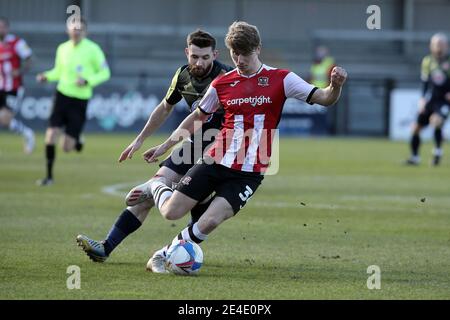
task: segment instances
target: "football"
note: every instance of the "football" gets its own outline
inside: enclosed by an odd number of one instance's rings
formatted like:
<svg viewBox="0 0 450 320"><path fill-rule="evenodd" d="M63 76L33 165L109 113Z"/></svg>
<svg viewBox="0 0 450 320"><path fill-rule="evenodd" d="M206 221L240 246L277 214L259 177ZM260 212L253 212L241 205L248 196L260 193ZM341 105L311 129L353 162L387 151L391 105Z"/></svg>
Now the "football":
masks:
<svg viewBox="0 0 450 320"><path fill-rule="evenodd" d="M201 267L203 263L203 252L199 245L193 242L183 240L179 240L171 244L167 251L167 269L172 273L178 275L196 275Z"/></svg>

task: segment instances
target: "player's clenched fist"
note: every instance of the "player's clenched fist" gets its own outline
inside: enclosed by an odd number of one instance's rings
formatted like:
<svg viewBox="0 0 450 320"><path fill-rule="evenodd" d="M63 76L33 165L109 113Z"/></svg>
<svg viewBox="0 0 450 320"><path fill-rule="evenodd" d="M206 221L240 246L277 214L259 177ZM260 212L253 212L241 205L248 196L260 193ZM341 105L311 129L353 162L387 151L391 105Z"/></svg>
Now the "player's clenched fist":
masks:
<svg viewBox="0 0 450 320"><path fill-rule="evenodd" d="M332 69L331 76L331 86L336 87L341 87L344 83L345 82L347 77L347 73L346 70L340 67L335 67Z"/></svg>

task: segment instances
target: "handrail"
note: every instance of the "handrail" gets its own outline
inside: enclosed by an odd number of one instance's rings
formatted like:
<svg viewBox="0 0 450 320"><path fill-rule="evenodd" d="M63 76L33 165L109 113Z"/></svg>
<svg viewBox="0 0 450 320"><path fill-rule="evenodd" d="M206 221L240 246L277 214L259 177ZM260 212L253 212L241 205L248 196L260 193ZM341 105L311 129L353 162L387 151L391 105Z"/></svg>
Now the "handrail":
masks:
<svg viewBox="0 0 450 320"><path fill-rule="evenodd" d="M386 30L346 30L324 29L317 29L312 31L310 35L312 39L341 40L348 40L350 41L355 40L380 41L378 40L397 41L429 41L430 37L436 32L418 31L408 31ZM450 37L449 33L446 34Z"/></svg>
<svg viewBox="0 0 450 320"><path fill-rule="evenodd" d="M129 35L129 34L141 36L177 36L184 37L189 33L198 28L198 26L185 26L163 25L134 25L115 23L89 23L88 28L89 33L100 34ZM64 32L65 24L63 23L50 23L46 22L42 23L18 22L13 25L14 32L21 32L41 34L50 34ZM216 27L208 27L208 31L216 35L225 36L226 32L226 28Z"/></svg>

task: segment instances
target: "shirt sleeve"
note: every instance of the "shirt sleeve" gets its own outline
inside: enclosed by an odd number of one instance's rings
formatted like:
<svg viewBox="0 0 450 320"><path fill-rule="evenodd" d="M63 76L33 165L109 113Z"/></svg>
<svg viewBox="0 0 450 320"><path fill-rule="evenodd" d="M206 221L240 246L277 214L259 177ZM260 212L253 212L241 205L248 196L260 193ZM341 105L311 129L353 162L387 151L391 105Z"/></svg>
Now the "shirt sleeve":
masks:
<svg viewBox="0 0 450 320"><path fill-rule="evenodd" d="M52 69L48 71L44 72L44 74L49 82L58 81L60 77L61 69L61 52L62 48L60 44L57 49L56 52L55 61L53 69Z"/></svg>
<svg viewBox="0 0 450 320"><path fill-rule="evenodd" d="M90 86L94 87L110 79L111 73L107 62L104 54L100 47L95 47L93 53L94 73L86 77L86 80Z"/></svg>
<svg viewBox="0 0 450 320"><path fill-rule="evenodd" d="M31 57L32 53L32 51L28 45L27 44L25 40L21 39L17 41L17 42L15 45L15 50L18 56L23 60L28 58Z"/></svg>
<svg viewBox="0 0 450 320"><path fill-rule="evenodd" d="M308 83L300 77L291 71L283 80L284 86L285 94L287 98L293 98L304 101L310 104L310 100L313 94L318 88Z"/></svg>
<svg viewBox="0 0 450 320"><path fill-rule="evenodd" d="M170 105L174 105L181 101L183 97L177 89L178 79L179 75L182 70L181 66L176 72L173 78L172 79L171 84L166 94L165 99Z"/></svg>
<svg viewBox="0 0 450 320"><path fill-rule="evenodd" d="M431 64L430 58L431 57L427 56L423 58L421 65L421 76L420 74L421 79L423 82L428 81L429 76L430 72L430 62Z"/></svg>
<svg viewBox="0 0 450 320"><path fill-rule="evenodd" d="M429 82L430 58L431 57L427 56L423 58L421 65L421 71L420 76L422 84L422 94L423 98L425 96L427 92L429 87Z"/></svg>
<svg viewBox="0 0 450 320"><path fill-rule="evenodd" d="M200 101L198 107L198 109L205 114L211 114L218 110L220 106L220 102L217 93L216 89L214 86L210 85L207 91L204 96Z"/></svg>

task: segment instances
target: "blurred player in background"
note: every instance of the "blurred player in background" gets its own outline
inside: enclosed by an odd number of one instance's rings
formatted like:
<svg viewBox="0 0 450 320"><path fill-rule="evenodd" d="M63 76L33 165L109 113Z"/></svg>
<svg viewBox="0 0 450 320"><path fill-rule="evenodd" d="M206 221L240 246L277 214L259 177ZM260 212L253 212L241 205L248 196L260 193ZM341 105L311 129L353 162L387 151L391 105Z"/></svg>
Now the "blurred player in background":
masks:
<svg viewBox="0 0 450 320"><path fill-rule="evenodd" d="M331 77L331 73L336 64L334 58L330 55L327 47L321 45L316 47L314 56L314 60L310 68L308 81L315 86L319 88L325 88L329 85Z"/></svg>
<svg viewBox="0 0 450 320"><path fill-rule="evenodd" d="M23 85L22 75L30 69L32 52L25 40L9 33L9 23L8 19L4 17L0 17L0 125L9 128L9 130L22 135L24 139L24 152L30 154L34 150L35 144L35 138L33 130L20 121L14 118L14 113L10 105L8 105L8 98L12 96L17 104L20 100L24 90Z"/></svg>
<svg viewBox="0 0 450 320"><path fill-rule="evenodd" d="M183 239L199 243L207 239L208 235L226 220L237 214L254 194L264 178L264 174L270 162L272 140L280 120L283 106L287 98L295 98L311 104L316 103L326 106L332 105L339 99L347 74L343 68L335 67L332 71L330 84L326 88L320 89L306 82L296 74L285 69L278 69L263 64L260 60L261 42L258 28L240 20L229 27L225 40L232 59L237 68L223 76L214 80L195 111L188 116L164 143L148 150L144 154L145 160L150 163L154 162L181 139L184 133L194 131L196 121L204 122L222 105L225 113L223 126L214 143L205 153L201 161L194 165L181 180L175 191L166 185L163 178L156 176L140 187L145 190L149 189L161 214L167 219L172 220L179 219L207 196L215 191L215 197L198 221L180 232L174 241ZM167 273L165 265L167 245L154 253L147 264L147 269L157 273Z"/></svg>
<svg viewBox="0 0 450 320"><path fill-rule="evenodd" d="M45 149L47 174L45 178L38 181L38 185L45 186L53 183L53 168L56 154L55 145L64 128L65 132L62 147L65 152L69 152L75 149L80 152L83 146L80 140L80 135L85 124L88 101L92 96L94 87L110 79L110 71L104 54L99 45L86 37L87 25L82 18L79 23L68 24L67 29L69 40L59 45L57 49L54 68L43 73L38 74L36 78L38 82L58 82L52 112L50 116L45 138Z"/></svg>
<svg viewBox="0 0 450 320"><path fill-rule="evenodd" d="M218 52L216 48L216 40L208 33L200 29L187 35L187 46L185 50L188 64L177 69L166 96L154 110L150 116L145 126L135 139L122 153L119 158L119 162L131 159L133 155L141 146L145 139L153 134L166 120L170 115L175 105L184 98L189 107L189 111L194 112L199 101L203 96L212 81L217 77L233 69L217 61ZM84 235L77 236L77 242L94 262L104 262L112 251L130 234L135 231L142 225L154 203L150 193L142 190L141 185L130 191L126 199L127 207L121 214L110 230L104 241L99 242L91 239ZM172 183L177 183L184 174L189 170L202 154L206 147L211 144L212 140L201 140L199 145L194 144L195 139L191 137L182 147L173 151L170 156L161 163L157 175L164 178L167 185L172 187ZM211 115L201 128L203 132L209 129L219 129L223 119L223 111L219 110ZM192 223L197 221L199 217L206 209L212 200L208 197L204 203L200 203L191 210L192 216ZM180 159L187 160L181 163ZM184 158L186 152L188 156Z"/></svg>
<svg viewBox="0 0 450 320"><path fill-rule="evenodd" d="M434 128L434 137L435 147L433 151L433 156L431 164L435 166L439 165L443 153L442 149L443 137L442 129L450 111L450 60L448 48L448 40L445 34L441 33L437 33L431 37L430 44L430 50L431 54L424 57L422 61L421 70L421 78L423 85L422 96L419 102L419 113L416 122L413 127L412 137L410 142L411 152L411 157L407 159L406 164L411 165L418 165L420 162L419 150L420 146L420 131L430 123Z"/></svg>

